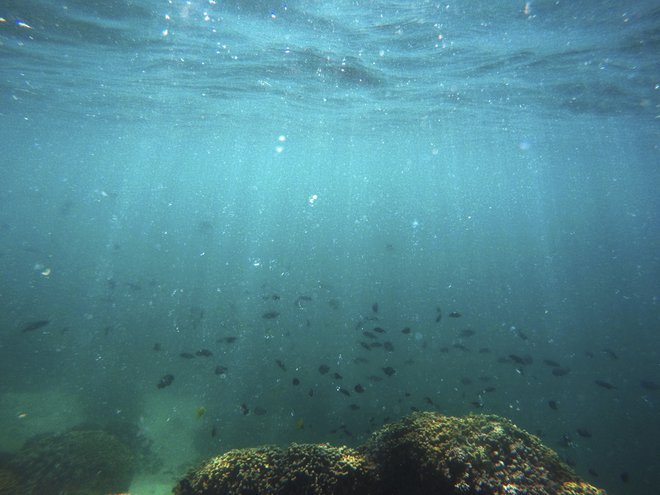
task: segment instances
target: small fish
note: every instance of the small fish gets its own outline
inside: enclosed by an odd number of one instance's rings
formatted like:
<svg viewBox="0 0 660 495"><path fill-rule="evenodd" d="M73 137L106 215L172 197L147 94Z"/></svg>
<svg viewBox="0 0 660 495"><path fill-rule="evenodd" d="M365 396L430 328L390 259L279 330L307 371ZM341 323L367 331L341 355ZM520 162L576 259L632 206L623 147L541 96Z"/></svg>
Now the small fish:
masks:
<svg viewBox="0 0 660 495"><path fill-rule="evenodd" d="M308 396L311 397L313 397L314 393L314 389L310 388L308 392Z"/></svg>
<svg viewBox="0 0 660 495"><path fill-rule="evenodd" d="M600 380L595 380L595 384L596 384L601 387L609 390L614 389L618 388L617 387L610 383L606 381Z"/></svg>
<svg viewBox="0 0 660 495"><path fill-rule="evenodd" d="M152 348L152 350L157 352L162 350L162 347L160 343L155 343Z"/></svg>
<svg viewBox="0 0 660 495"><path fill-rule="evenodd" d="M553 368L552 373L555 376L559 377L567 375L570 371L570 369L569 368L565 368L560 367L556 368Z"/></svg>
<svg viewBox="0 0 660 495"><path fill-rule="evenodd" d="M229 344L234 343L237 339L239 337L233 336L226 336L228 337L224 337L217 340L217 342L224 342Z"/></svg>
<svg viewBox="0 0 660 495"><path fill-rule="evenodd" d="M599 476L597 471L595 469L591 468L589 468L588 471L588 473L595 477L597 477Z"/></svg>
<svg viewBox="0 0 660 495"><path fill-rule="evenodd" d="M359 393L363 393L365 391L364 387L360 384L356 384L354 387L355 392Z"/></svg>
<svg viewBox="0 0 660 495"><path fill-rule="evenodd" d="M378 333L385 333L385 330L383 328L379 327L374 327L373 330L374 331Z"/></svg>
<svg viewBox="0 0 660 495"><path fill-rule="evenodd" d="M343 376L340 374L336 372L334 373L333 374L333 378L339 380L343 379Z"/></svg>
<svg viewBox="0 0 660 495"><path fill-rule="evenodd" d="M262 318L265 319L273 319L279 316L281 314L277 311L273 310L272 311L268 311L262 314Z"/></svg>
<svg viewBox="0 0 660 495"><path fill-rule="evenodd" d="M281 370L286 371L287 371L287 369L285 365L281 360L277 359L275 361L277 365Z"/></svg>
<svg viewBox="0 0 660 495"><path fill-rule="evenodd" d="M471 404L472 405L476 408L482 408L484 405L482 401L478 400L476 401L472 401Z"/></svg>
<svg viewBox="0 0 660 495"><path fill-rule="evenodd" d="M462 313L455 311L453 311L448 314L448 316L451 318L460 318L462 315Z"/></svg>
<svg viewBox="0 0 660 495"><path fill-rule="evenodd" d="M630 479L630 477L628 473L627 472L623 472L620 474L620 478L623 483L628 483Z"/></svg>
<svg viewBox="0 0 660 495"><path fill-rule="evenodd" d="M356 411L354 410L358 410L361 408L358 405L353 403L354 404L350 404L350 409Z"/></svg>
<svg viewBox="0 0 660 495"><path fill-rule="evenodd" d="M641 380L640 383L641 387L647 390L651 391L655 391L660 389L660 385L657 383L652 381L646 380Z"/></svg>
<svg viewBox="0 0 660 495"><path fill-rule="evenodd" d="M489 353L491 352L490 348L486 347L483 347L478 350L478 351L480 354L484 354Z"/></svg>
<svg viewBox="0 0 660 495"><path fill-rule="evenodd" d="M394 351L394 347L392 343L388 341L387 341L383 343L383 346L386 351L390 352Z"/></svg>
<svg viewBox="0 0 660 495"><path fill-rule="evenodd" d="M471 379L467 377L462 377L461 380L460 379L462 385L470 385L473 383L472 379Z"/></svg>
<svg viewBox="0 0 660 495"><path fill-rule="evenodd" d="M346 396L350 396L351 395L349 391L343 388L340 387L336 390Z"/></svg>
<svg viewBox="0 0 660 495"><path fill-rule="evenodd" d="M554 410L558 410L558 405L557 401L553 400L549 400L548 402L548 406L552 409Z"/></svg>
<svg viewBox="0 0 660 495"><path fill-rule="evenodd" d="M483 387L483 392L494 392L496 389L496 387L492 386L488 386L484 388Z"/></svg>
<svg viewBox="0 0 660 495"><path fill-rule="evenodd" d="M193 359L195 356L191 353L187 352L183 352L179 354L179 356L185 359Z"/></svg>
<svg viewBox="0 0 660 495"><path fill-rule="evenodd" d="M528 336L523 332L519 329L516 328L515 331L517 335L520 339L524 341L528 340Z"/></svg>
<svg viewBox="0 0 660 495"><path fill-rule="evenodd" d="M362 334L366 337L372 339L377 339L378 337L374 334L368 331L363 331Z"/></svg>
<svg viewBox="0 0 660 495"><path fill-rule="evenodd" d="M612 349L606 348L602 351L610 357L610 359L614 360L618 359L618 356Z"/></svg>
<svg viewBox="0 0 660 495"><path fill-rule="evenodd" d="M589 357L590 358L594 358L594 353L590 351L586 350L588 351L584 351L585 356Z"/></svg>
<svg viewBox="0 0 660 495"><path fill-rule="evenodd" d="M475 331L472 329L463 329L462 331L461 329L460 335L463 337L469 337L475 334Z"/></svg>
<svg viewBox="0 0 660 495"><path fill-rule="evenodd" d="M548 359L544 359L543 362L546 365L550 367L559 368L561 367L559 363L553 360Z"/></svg>
<svg viewBox="0 0 660 495"><path fill-rule="evenodd" d="M469 352L469 348L468 348L462 344L458 343L456 343L451 346L457 349L461 350L465 352Z"/></svg>
<svg viewBox="0 0 660 495"><path fill-rule="evenodd" d="M389 366L382 368L383 372L388 376L390 377L394 375L396 372L396 371L393 367Z"/></svg>
<svg viewBox="0 0 660 495"><path fill-rule="evenodd" d="M383 343L379 342L374 342L369 346L372 348L378 348L383 347Z"/></svg>
<svg viewBox="0 0 660 495"><path fill-rule="evenodd" d="M406 327L402 329L401 332L402 333L407 335L411 333L411 329L408 327Z"/></svg>
<svg viewBox="0 0 660 495"><path fill-rule="evenodd" d="M297 308L302 309L304 308L303 302L309 302L313 299L309 296L302 295L297 298L294 302L294 304Z"/></svg>
<svg viewBox="0 0 660 495"><path fill-rule="evenodd" d="M319 373L323 375L328 373L330 369L328 365L323 364L321 365L320 365L318 369Z"/></svg>
<svg viewBox="0 0 660 495"><path fill-rule="evenodd" d="M435 406L435 405L431 398L429 397L423 397L424 400L428 405Z"/></svg>
<svg viewBox="0 0 660 495"><path fill-rule="evenodd" d="M226 373L228 369L227 367L219 365L218 364L215 368L214 372L216 375L220 375Z"/></svg>
<svg viewBox="0 0 660 495"><path fill-rule="evenodd" d="M300 384L300 380L298 378L294 377L292 381L292 385L295 386L301 385Z"/></svg>
<svg viewBox="0 0 660 495"><path fill-rule="evenodd" d="M241 406L242 413L244 416L248 414L249 414L250 411L248 407L245 403L242 403Z"/></svg>
<svg viewBox="0 0 660 495"><path fill-rule="evenodd" d="M369 360L365 358L358 356L352 361L357 364L368 364L369 362Z"/></svg>
<svg viewBox="0 0 660 495"><path fill-rule="evenodd" d="M374 302L372 305L372 309L373 313L378 313L379 309L379 306L377 302Z"/></svg>
<svg viewBox="0 0 660 495"><path fill-rule="evenodd" d="M217 427L214 425L212 428L211 432L211 436L212 438L216 437L218 432L217 431Z"/></svg>
<svg viewBox="0 0 660 495"><path fill-rule="evenodd" d="M196 356L205 357L211 357L213 354L210 350L206 349L201 349L195 352Z"/></svg>
<svg viewBox="0 0 660 495"><path fill-rule="evenodd" d="M170 374L167 374L162 377L157 385L157 388L160 389L167 387L173 383L174 379L174 375Z"/></svg>
<svg viewBox="0 0 660 495"><path fill-rule="evenodd" d="M371 350L371 345L369 343L362 341L359 342L362 347L367 350Z"/></svg>
<svg viewBox="0 0 660 495"><path fill-rule="evenodd" d="M380 382L384 379L382 377L374 375L370 375L368 378L370 381L375 382Z"/></svg>
<svg viewBox="0 0 660 495"><path fill-rule="evenodd" d="M442 311L440 307L436 307L436 310L437 314L435 320L436 323L438 323L441 321L442 317Z"/></svg>
<svg viewBox="0 0 660 495"><path fill-rule="evenodd" d="M516 363L517 364L525 365L527 364L531 364L532 360L532 358L528 356L526 356L522 357L515 354L509 354L508 356L510 360Z"/></svg>
<svg viewBox="0 0 660 495"><path fill-rule="evenodd" d="M30 322L24 325L21 329L21 333L31 332L44 327L48 325L50 322L50 320L39 320L31 322Z"/></svg>
<svg viewBox="0 0 660 495"><path fill-rule="evenodd" d="M579 428L576 430L578 434L579 435L584 438L591 438L592 436L591 432L585 428Z"/></svg>

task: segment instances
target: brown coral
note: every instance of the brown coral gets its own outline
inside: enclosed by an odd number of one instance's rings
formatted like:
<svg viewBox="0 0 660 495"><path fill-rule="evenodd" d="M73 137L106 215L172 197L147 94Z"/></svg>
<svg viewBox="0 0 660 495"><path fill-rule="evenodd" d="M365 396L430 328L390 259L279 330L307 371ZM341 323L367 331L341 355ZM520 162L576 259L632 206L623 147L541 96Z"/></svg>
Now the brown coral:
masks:
<svg viewBox="0 0 660 495"><path fill-rule="evenodd" d="M19 479L12 471L5 469L0 468L0 495L20 495L21 493Z"/></svg>
<svg viewBox="0 0 660 495"><path fill-rule="evenodd" d="M464 417L448 417L433 413L416 413L387 426L374 433L369 441L358 450L321 444L291 445L286 451L275 447L233 450L213 459L190 473L174 490L175 495L227 495L242 494L297 495L352 494L389 495L404 493L412 495L429 493L483 495L606 495L602 491L580 481L572 470L561 462L554 452L541 444L538 438L517 427L509 421L495 416L471 415Z"/></svg>

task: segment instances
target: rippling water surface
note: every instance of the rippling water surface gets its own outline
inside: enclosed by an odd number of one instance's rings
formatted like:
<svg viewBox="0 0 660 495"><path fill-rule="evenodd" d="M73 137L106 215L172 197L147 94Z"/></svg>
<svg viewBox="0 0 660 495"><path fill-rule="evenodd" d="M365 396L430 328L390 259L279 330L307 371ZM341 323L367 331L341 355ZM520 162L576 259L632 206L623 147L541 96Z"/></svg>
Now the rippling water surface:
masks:
<svg viewBox="0 0 660 495"><path fill-rule="evenodd" d="M231 448L270 443L326 441L356 445L380 425L420 408L461 415L473 411L503 415L540 437L590 482L613 493L656 494L660 435L659 201L660 7L653 1L360 2L356 1L4 1L0 9L0 450L15 452L31 435L85 424L123 424L147 444L163 467L136 481L131 493L155 493L157 483L169 487L193 462Z"/></svg>

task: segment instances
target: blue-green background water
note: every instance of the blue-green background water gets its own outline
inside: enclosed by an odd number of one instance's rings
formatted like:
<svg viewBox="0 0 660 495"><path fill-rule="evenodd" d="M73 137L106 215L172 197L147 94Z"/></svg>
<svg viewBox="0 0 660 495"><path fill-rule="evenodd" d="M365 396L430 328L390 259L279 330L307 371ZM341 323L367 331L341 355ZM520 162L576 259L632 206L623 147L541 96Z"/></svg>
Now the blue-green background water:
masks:
<svg viewBox="0 0 660 495"><path fill-rule="evenodd" d="M310 441L357 444L382 423L420 408L458 415L473 411L500 414L542 437L587 480L614 493L657 493L660 433L659 248L659 88L660 6L655 2L331 2L74 1L66 2L6 1L0 8L0 385L5 450L13 450L32 434L73 424L39 422L37 409L59 410L75 419L102 422L117 419L137 424L164 458L166 476L177 477L192 462L232 447ZM379 325L393 350L362 347L374 341L361 333ZM22 393L41 394L61 390L59 402L30 407ZM51 324L32 332L20 332L26 323L46 318ZM557 377L543 359L555 361L569 373ZM176 377L170 387L157 389L160 378L169 373ZM205 348L214 356L179 357ZM600 388L594 380L610 382L616 389ZM389 365L397 371L391 378L382 372Z"/></svg>

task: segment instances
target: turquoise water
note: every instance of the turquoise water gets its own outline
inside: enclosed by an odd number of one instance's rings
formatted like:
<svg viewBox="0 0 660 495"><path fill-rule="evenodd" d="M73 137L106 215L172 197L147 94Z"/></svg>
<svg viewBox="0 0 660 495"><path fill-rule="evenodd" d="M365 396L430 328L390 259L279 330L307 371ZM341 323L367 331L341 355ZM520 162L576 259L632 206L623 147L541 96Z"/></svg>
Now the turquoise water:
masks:
<svg viewBox="0 0 660 495"><path fill-rule="evenodd" d="M653 494L659 481L660 405L658 135L660 12L657 2L290 2L192 1L45 2L21 0L0 5L0 432L0 450L15 451L33 434L66 429L80 423L120 421L137 427L163 465L152 477L170 486L193 462L234 447L306 441L359 444L377 427L417 409L460 415L477 411L505 416L542 438L588 480L612 493ZM167 374L175 377L169 386L156 387ZM50 323L34 330L26 326L41 319Z"/></svg>

